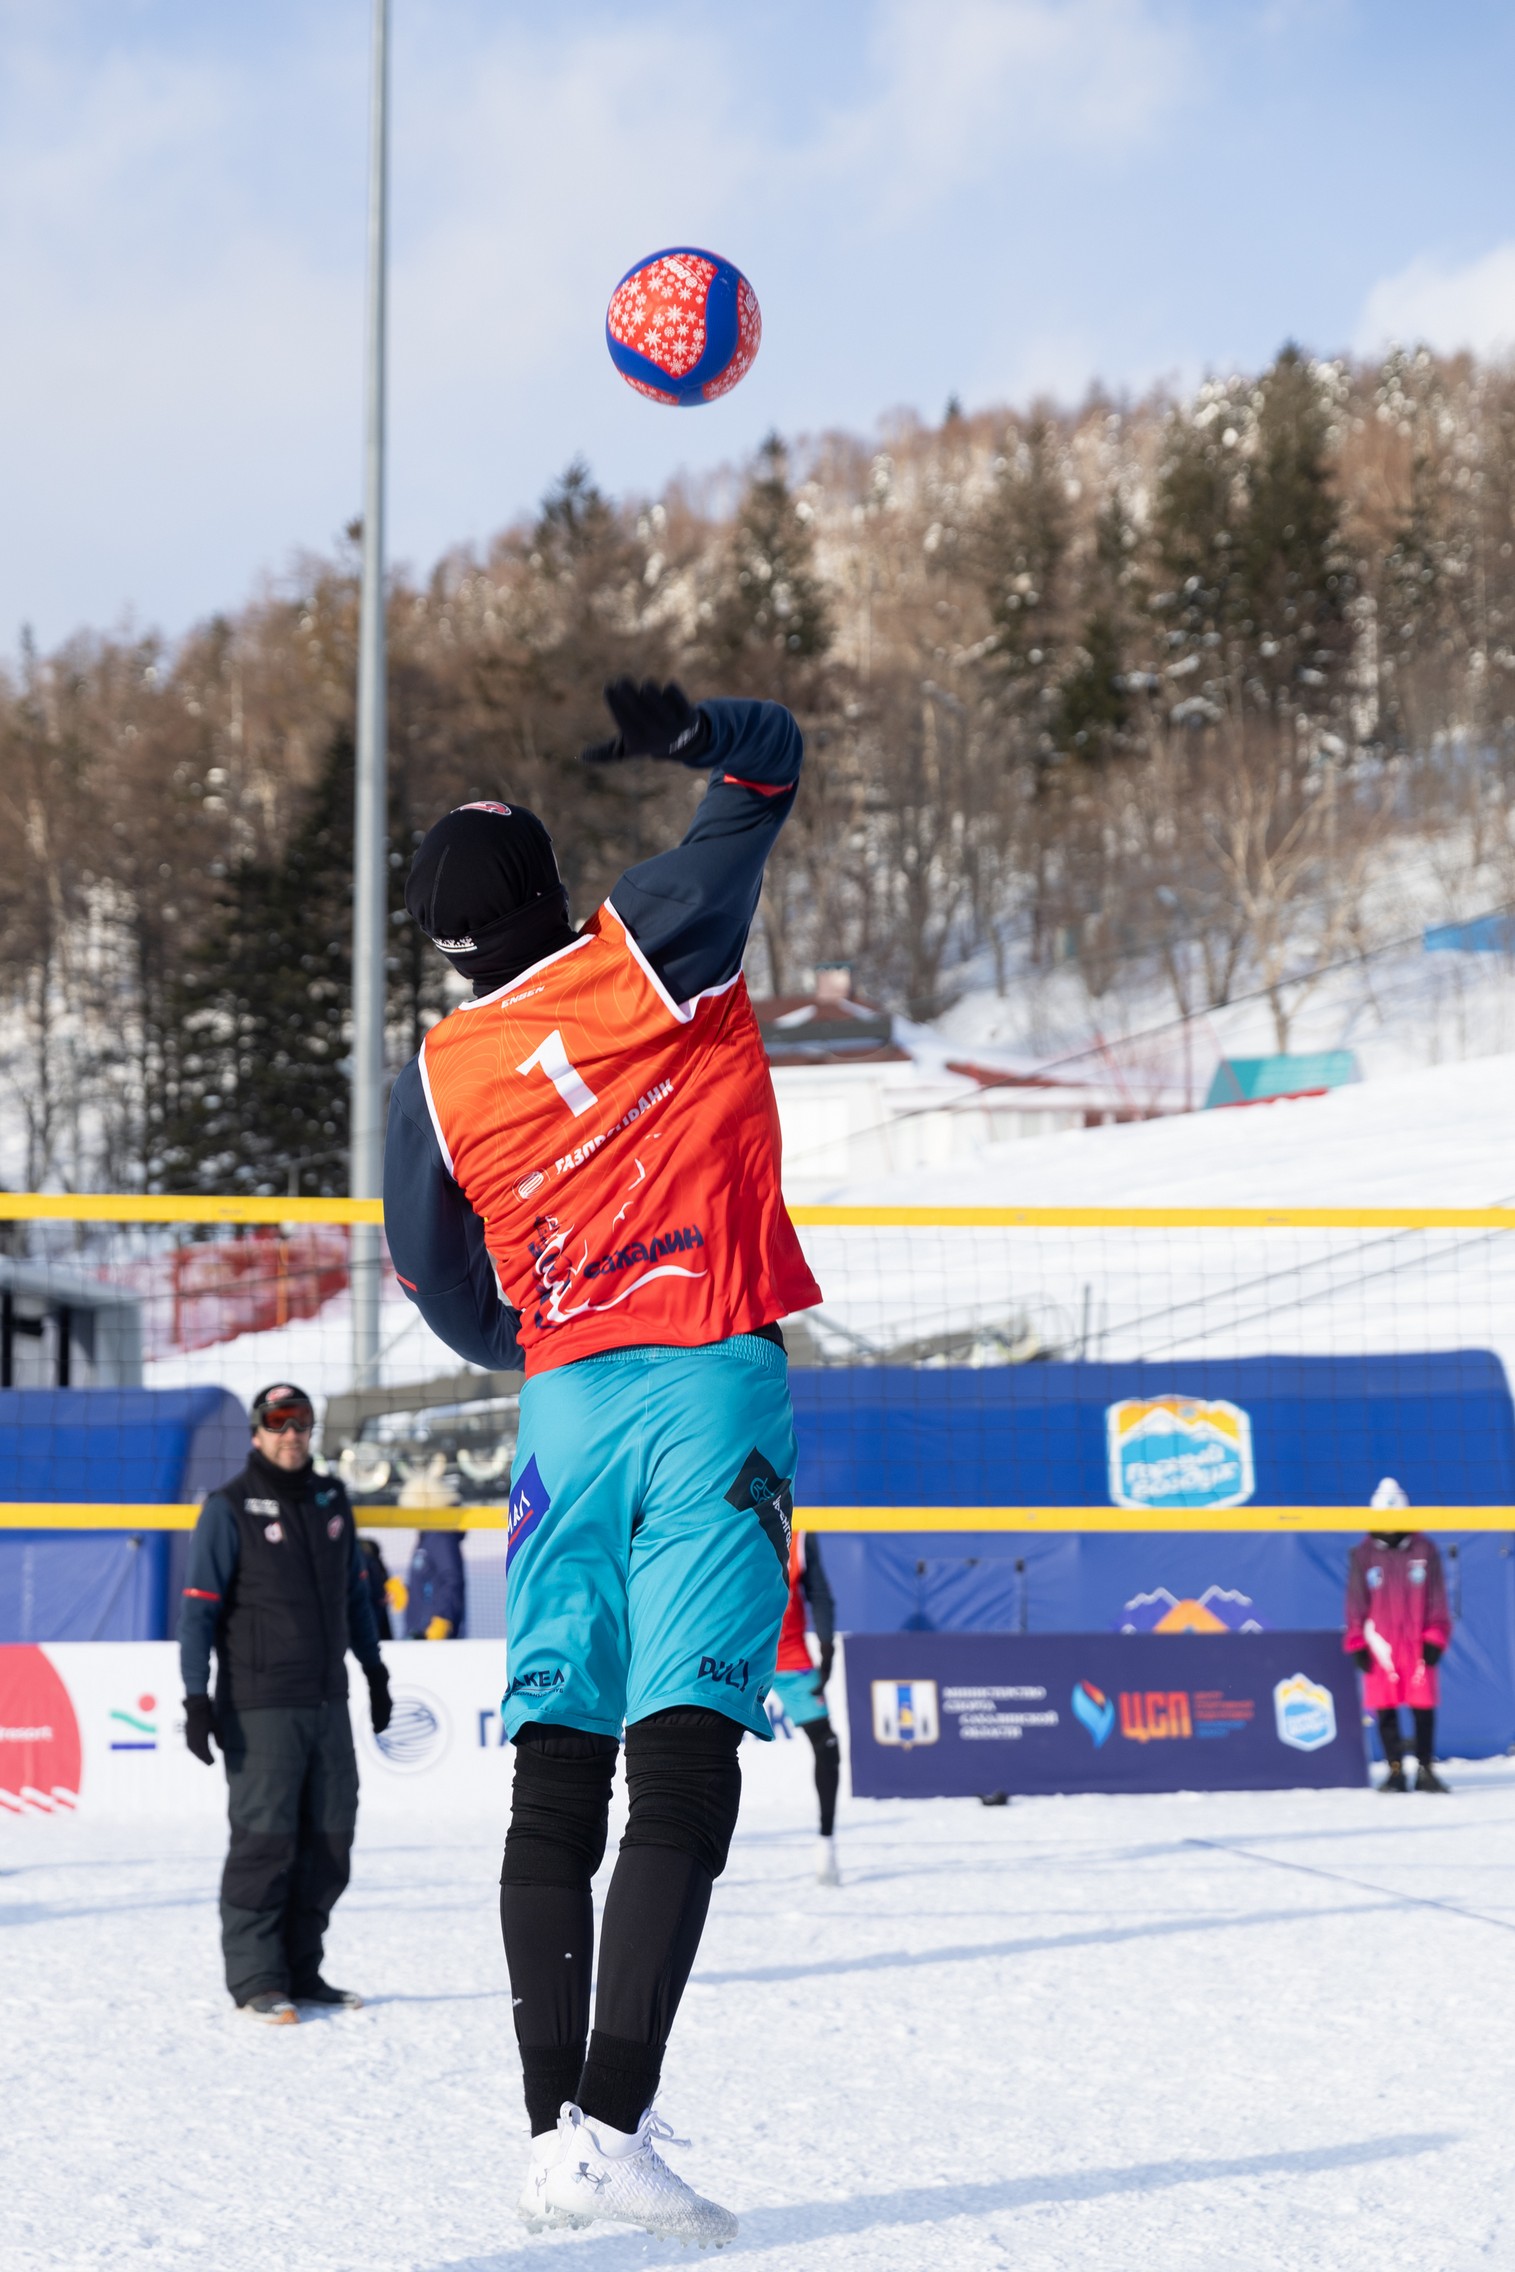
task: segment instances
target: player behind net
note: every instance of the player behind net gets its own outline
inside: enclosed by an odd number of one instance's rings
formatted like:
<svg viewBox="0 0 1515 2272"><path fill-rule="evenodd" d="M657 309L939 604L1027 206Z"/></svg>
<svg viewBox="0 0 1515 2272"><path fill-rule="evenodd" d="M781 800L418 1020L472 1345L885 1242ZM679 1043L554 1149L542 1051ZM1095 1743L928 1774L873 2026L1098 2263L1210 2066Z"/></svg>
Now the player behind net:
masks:
<svg viewBox="0 0 1515 2272"><path fill-rule="evenodd" d="M692 708L678 688L620 681L606 691L618 734L583 754L593 764L648 757L711 770L708 789L681 845L629 869L580 932L573 930L548 831L532 813L501 803L468 804L439 820L418 849L406 891L410 913L472 985L475 996L434 1028L392 1092L385 1167L385 1229L398 1277L435 1331L468 1361L526 1371L507 1532L507 1738L516 1746L513 1798L501 1880L502 1925L533 2145L520 2213L534 2225L601 2217L709 2245L733 2237L736 2219L671 2173L655 2147L668 2133L652 2113L666 2045L737 1819L742 1734L771 1735L764 1705L786 1606L795 1446L780 1318L821 1300L782 1202L777 1109L741 966L767 857L794 802L803 746L793 718L777 704L717 700ZM624 1730L629 1817L605 1905L591 2034L592 1876L604 1853L612 1775Z"/></svg>

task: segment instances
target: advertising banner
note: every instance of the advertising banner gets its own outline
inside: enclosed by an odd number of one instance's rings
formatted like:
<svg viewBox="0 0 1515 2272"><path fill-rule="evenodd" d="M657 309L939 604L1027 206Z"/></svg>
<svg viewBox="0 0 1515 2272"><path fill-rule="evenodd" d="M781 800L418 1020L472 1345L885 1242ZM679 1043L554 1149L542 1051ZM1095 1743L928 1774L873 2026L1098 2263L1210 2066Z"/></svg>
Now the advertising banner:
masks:
<svg viewBox="0 0 1515 2272"><path fill-rule="evenodd" d="M1272 1631L1239 1633L1037 1635L903 1632L849 1636L846 1657L852 1788L858 1798L1245 1789L1362 1785L1366 1760L1355 1674L1331 1633Z"/></svg>
<svg viewBox="0 0 1515 2272"><path fill-rule="evenodd" d="M172 1643L0 1644L0 1819L215 1823L225 1820L226 1785L218 1762L212 1773L186 1750L178 1649ZM368 1826L395 1830L450 1814L503 1834L512 1777L498 1712L506 1671L502 1642L406 1642L384 1645L395 1710L390 1726L379 1739L371 1731L366 1683L349 1662L350 1702L361 1784L360 1814Z"/></svg>

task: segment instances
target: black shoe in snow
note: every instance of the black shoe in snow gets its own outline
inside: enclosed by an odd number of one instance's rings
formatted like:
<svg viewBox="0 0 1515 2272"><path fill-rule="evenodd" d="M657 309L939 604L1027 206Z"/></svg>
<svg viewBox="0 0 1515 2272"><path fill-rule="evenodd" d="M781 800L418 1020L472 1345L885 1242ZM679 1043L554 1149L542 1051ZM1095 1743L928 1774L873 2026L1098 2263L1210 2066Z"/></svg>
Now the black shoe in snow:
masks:
<svg viewBox="0 0 1515 2272"><path fill-rule="evenodd" d="M1418 1766L1414 1787L1415 1791L1426 1791L1445 1794L1449 1792L1449 1787L1437 1774L1430 1763L1422 1763Z"/></svg>
<svg viewBox="0 0 1515 2272"><path fill-rule="evenodd" d="M361 2009L365 2000L357 1992L336 1987L317 1977L313 1980L296 1988L293 1993L296 2002L327 2008Z"/></svg>
<svg viewBox="0 0 1515 2272"><path fill-rule="evenodd" d="M1405 1792L1409 1789L1402 1765L1394 1765L1383 1783L1377 1787L1383 1792Z"/></svg>
<svg viewBox="0 0 1515 2272"><path fill-rule="evenodd" d="M249 1998L239 2007L245 2017L270 2025L298 2025L299 2015L294 2003L281 1991L270 1990L257 1993Z"/></svg>

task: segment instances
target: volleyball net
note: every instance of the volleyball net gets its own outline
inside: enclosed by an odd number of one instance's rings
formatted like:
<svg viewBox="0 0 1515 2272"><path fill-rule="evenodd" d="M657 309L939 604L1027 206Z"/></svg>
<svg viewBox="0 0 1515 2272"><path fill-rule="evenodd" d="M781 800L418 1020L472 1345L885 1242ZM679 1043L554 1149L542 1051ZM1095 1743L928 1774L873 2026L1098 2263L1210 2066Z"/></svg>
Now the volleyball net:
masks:
<svg viewBox="0 0 1515 2272"><path fill-rule="evenodd" d="M1506 1361L1515 1354L1515 1210L1424 1208L807 1208L792 1211L825 1303L785 1324L800 1450L795 1496L802 1526L854 1530L1360 1530L1375 1491L1392 1477L1425 1527L1515 1528L1515 1432ZM275 1379L305 1387L319 1415L315 1452L343 1477L365 1528L504 1527L522 1380L468 1369L429 1332L388 1269L373 1201L0 1195L0 1527L43 1529L185 1529L205 1491L242 1463L251 1397ZM369 1270L381 1283L377 1358L354 1356L353 1286Z"/></svg>

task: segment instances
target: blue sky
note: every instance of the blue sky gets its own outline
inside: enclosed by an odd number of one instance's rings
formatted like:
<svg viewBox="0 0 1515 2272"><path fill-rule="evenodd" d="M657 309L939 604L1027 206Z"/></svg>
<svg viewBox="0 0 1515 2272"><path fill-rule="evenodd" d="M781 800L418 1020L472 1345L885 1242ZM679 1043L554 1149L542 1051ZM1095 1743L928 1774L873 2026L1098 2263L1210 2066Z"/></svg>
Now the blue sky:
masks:
<svg viewBox="0 0 1515 2272"><path fill-rule="evenodd" d="M395 1L391 551L423 572L450 543L481 540L530 506L575 453L616 493L742 460L767 431L873 430L888 411L1080 396L1095 377L1119 389L1264 363L1287 336L1325 353L1418 334L1443 347L1515 340L1515 169L1508 154L1515 9L1499 0L839 0ZM81 625L183 629L333 540L359 501L368 0L260 0L256 8L182 0L0 0L0 499L0 651L29 623L46 646ZM669 241L711 244L748 271L764 309L763 353L743 386L720 404L680 413L633 396L604 356L603 306L624 268Z"/></svg>

